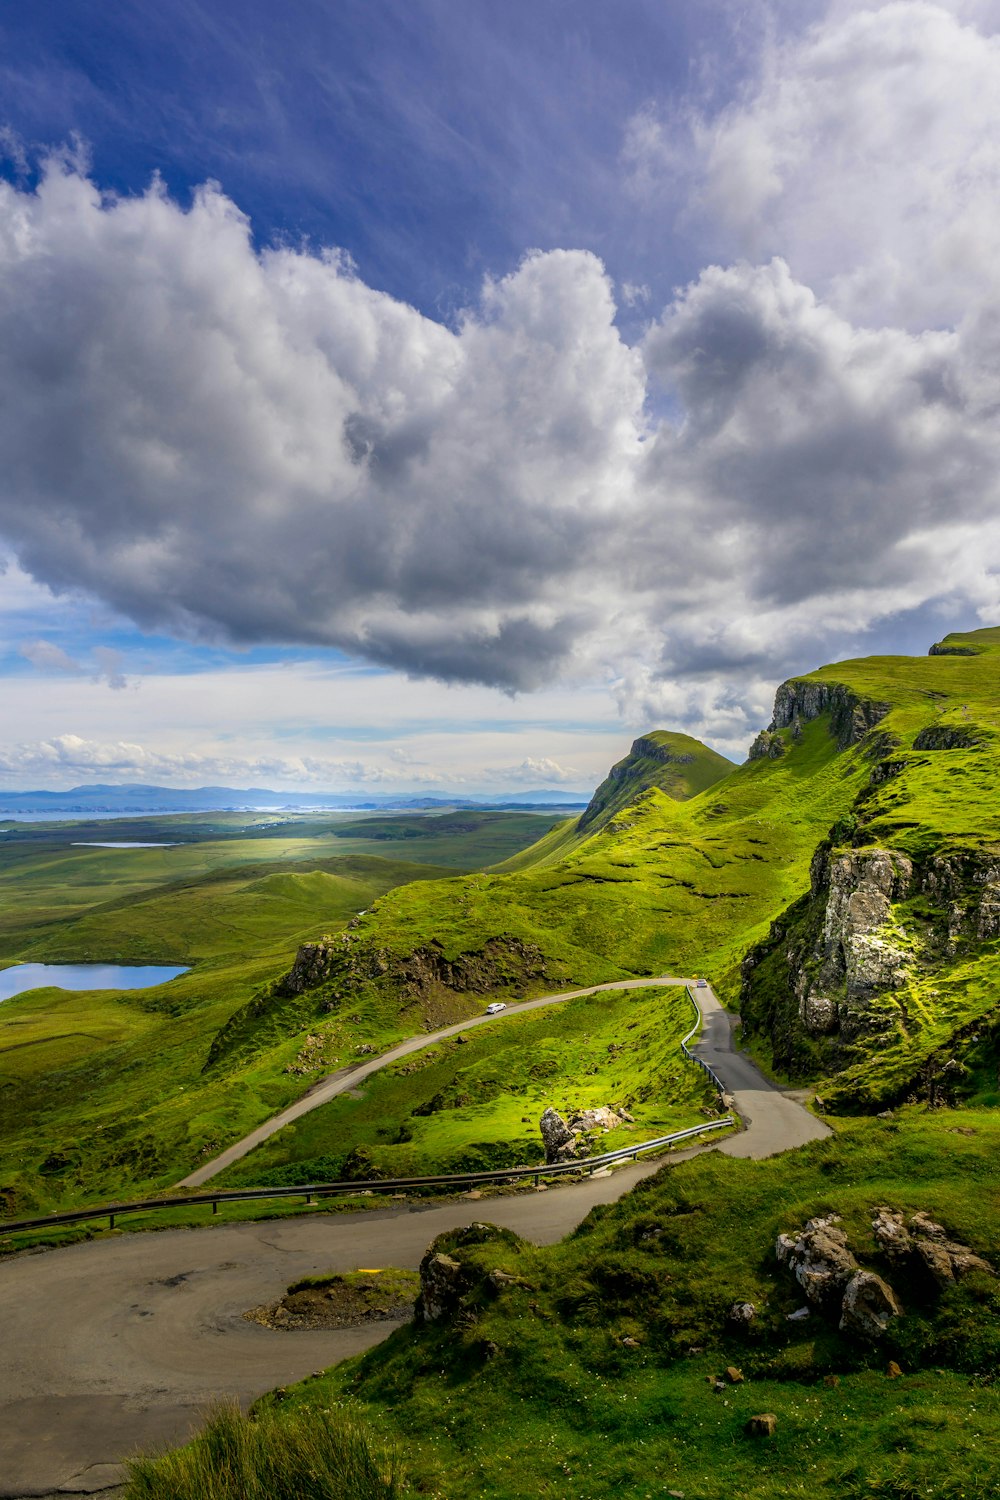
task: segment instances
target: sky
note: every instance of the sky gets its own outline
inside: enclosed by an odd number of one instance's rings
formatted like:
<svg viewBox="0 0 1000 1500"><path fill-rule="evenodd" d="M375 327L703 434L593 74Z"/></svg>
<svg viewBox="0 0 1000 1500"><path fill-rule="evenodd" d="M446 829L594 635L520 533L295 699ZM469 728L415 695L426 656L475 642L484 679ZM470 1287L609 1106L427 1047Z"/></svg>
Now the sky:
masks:
<svg viewBox="0 0 1000 1500"><path fill-rule="evenodd" d="M946 631L1000 623L1000 214L1000 0L282 0L36 0L0 3L0 351L0 787L65 787L94 780L377 791L589 790L643 729L683 729L741 761L783 677L850 655L923 651Z"/></svg>

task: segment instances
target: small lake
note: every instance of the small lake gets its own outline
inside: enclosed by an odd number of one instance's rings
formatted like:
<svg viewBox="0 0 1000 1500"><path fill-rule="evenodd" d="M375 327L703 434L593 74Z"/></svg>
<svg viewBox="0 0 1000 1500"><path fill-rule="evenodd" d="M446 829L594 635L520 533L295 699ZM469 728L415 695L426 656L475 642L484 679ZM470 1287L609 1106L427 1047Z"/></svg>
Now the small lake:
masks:
<svg viewBox="0 0 1000 1500"><path fill-rule="evenodd" d="M77 991L104 990L130 990L148 988L164 983L188 971L187 966L149 965L145 966L127 966L108 964L53 964L27 963L14 965L0 971L0 1002L32 989L48 987Z"/></svg>
<svg viewBox="0 0 1000 1500"><path fill-rule="evenodd" d="M160 848L181 847L181 841L168 842L164 841L73 841L71 847L87 847L124 849L145 848Z"/></svg>

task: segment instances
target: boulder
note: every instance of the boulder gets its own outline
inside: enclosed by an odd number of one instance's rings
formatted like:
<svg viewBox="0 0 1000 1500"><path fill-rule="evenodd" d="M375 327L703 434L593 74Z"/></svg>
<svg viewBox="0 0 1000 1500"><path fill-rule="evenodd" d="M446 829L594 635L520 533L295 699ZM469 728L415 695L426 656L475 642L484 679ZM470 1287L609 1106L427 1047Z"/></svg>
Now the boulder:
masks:
<svg viewBox="0 0 1000 1500"><path fill-rule="evenodd" d="M453 1313L457 1307L466 1284L466 1272L461 1263L448 1255L429 1251L424 1257L420 1266L420 1280L421 1290L417 1305L417 1315L424 1321L436 1321Z"/></svg>
<svg viewBox="0 0 1000 1500"><path fill-rule="evenodd" d="M779 1235L776 1244L776 1255L779 1263L787 1266L801 1287L809 1303L815 1307L830 1306L838 1301L846 1285L858 1270L858 1263L847 1246L846 1235L839 1227L839 1215L813 1218L797 1236Z"/></svg>
<svg viewBox="0 0 1000 1500"><path fill-rule="evenodd" d="M883 1337L890 1321L903 1313L892 1287L874 1272L858 1270L844 1289L839 1327L841 1331L867 1342L874 1341Z"/></svg>
<svg viewBox="0 0 1000 1500"><path fill-rule="evenodd" d="M764 1413L751 1416L745 1425L745 1430L750 1436L767 1437L772 1437L776 1431L777 1423L777 1416L772 1413Z"/></svg>
<svg viewBox="0 0 1000 1500"><path fill-rule="evenodd" d="M619 1127L624 1121L624 1117L617 1113L609 1107L603 1106L576 1112L571 1116L567 1124L569 1129L576 1132L595 1130L599 1129L607 1131Z"/></svg>
<svg viewBox="0 0 1000 1500"><path fill-rule="evenodd" d="M549 1106L540 1118L539 1126L545 1151L546 1164L550 1165L561 1162L575 1160L579 1154L579 1146L576 1134L560 1114Z"/></svg>
<svg viewBox="0 0 1000 1500"><path fill-rule="evenodd" d="M903 1214L885 1207L880 1207L875 1210L872 1226L875 1239L881 1251L892 1261L901 1261L908 1258L913 1248L913 1242L905 1223Z"/></svg>
<svg viewBox="0 0 1000 1500"><path fill-rule="evenodd" d="M749 1327L755 1318L757 1309L752 1302L734 1302L729 1309L728 1316L729 1321L743 1328Z"/></svg>
<svg viewBox="0 0 1000 1500"><path fill-rule="evenodd" d="M944 1238L945 1230L943 1226L932 1220L927 1212L921 1210L914 1214L909 1221L910 1230L915 1234L940 1238Z"/></svg>
<svg viewBox="0 0 1000 1500"><path fill-rule="evenodd" d="M947 1240L944 1226L932 1219L927 1211L920 1210L905 1221L902 1213L883 1207L876 1209L872 1224L876 1242L890 1260L896 1262L916 1259L942 1288L974 1270L993 1276L994 1269L967 1245Z"/></svg>
<svg viewBox="0 0 1000 1500"><path fill-rule="evenodd" d="M955 1242L934 1238L919 1238L914 1243L914 1248L922 1263L942 1288L972 1272L977 1271L991 1276L995 1275L993 1267L969 1247Z"/></svg>

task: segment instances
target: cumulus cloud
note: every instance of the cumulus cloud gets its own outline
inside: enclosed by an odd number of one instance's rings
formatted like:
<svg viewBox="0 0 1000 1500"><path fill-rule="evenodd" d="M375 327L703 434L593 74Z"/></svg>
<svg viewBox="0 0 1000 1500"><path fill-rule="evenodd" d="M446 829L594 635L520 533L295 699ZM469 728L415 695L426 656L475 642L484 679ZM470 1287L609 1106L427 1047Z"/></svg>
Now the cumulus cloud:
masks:
<svg viewBox="0 0 1000 1500"><path fill-rule="evenodd" d="M929 610L1000 619L1000 376L996 224L984 207L996 191L1000 61L979 8L893 0L880 6L835 5L822 24L773 49L759 83L719 116L694 119L698 199L728 253L679 290L631 348L617 332L612 284L598 258L584 251L532 252L512 274L486 283L477 304L450 328L367 286L342 256L285 248L255 251L245 219L217 188L205 188L185 211L155 185L142 198L107 198L72 164L53 164L35 191L0 184L0 530L32 577L56 589L86 591L144 626L211 639L330 645L413 674L519 691L562 680L605 680L630 723L679 722L737 755L764 717L776 678L860 645L878 622ZM631 125L630 164L652 194L669 154L663 120L649 109ZM528 761L505 774L549 783L574 773ZM622 301L637 304L646 288L623 283ZM98 663L114 687L122 664Z"/></svg>
<svg viewBox="0 0 1000 1500"><path fill-rule="evenodd" d="M340 257L283 249L254 253L246 220L218 190L205 188L186 213L156 186L139 199L107 199L70 164L52 163L36 193L0 184L0 526L29 572L56 588L85 588L143 625L236 640L321 643L420 672L517 688L536 685L567 657L594 614L592 603L564 586L627 493L644 394L641 357L618 338L609 283L597 258L578 251L529 256L512 276L486 284L480 305L453 331L363 284Z"/></svg>
<svg viewBox="0 0 1000 1500"><path fill-rule="evenodd" d="M759 87L714 115L674 110L669 116L649 105L632 117L622 151L636 193L647 198L680 189L690 213L692 201L713 228L719 251L761 259L781 254L799 277L857 322L922 328L960 321L971 300L995 294L1000 284L1000 222L995 209L1000 185L1000 38L979 28L997 20L997 6L948 5L927 0L892 0L884 4L832 4L826 17L801 35L766 48Z"/></svg>

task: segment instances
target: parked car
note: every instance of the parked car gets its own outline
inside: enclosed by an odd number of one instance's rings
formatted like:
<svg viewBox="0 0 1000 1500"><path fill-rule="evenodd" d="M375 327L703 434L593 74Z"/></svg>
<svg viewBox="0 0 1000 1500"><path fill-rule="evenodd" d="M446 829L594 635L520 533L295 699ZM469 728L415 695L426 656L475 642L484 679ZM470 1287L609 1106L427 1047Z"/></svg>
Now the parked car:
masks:
<svg viewBox="0 0 1000 1500"><path fill-rule="evenodd" d="M703 988L707 987L707 981L703 978L699 978L696 982L696 988Z"/></svg>
<svg viewBox="0 0 1000 1500"><path fill-rule="evenodd" d="M506 1009L506 1004L503 1002L493 1002L486 1007L486 1015L494 1015Z"/></svg>

